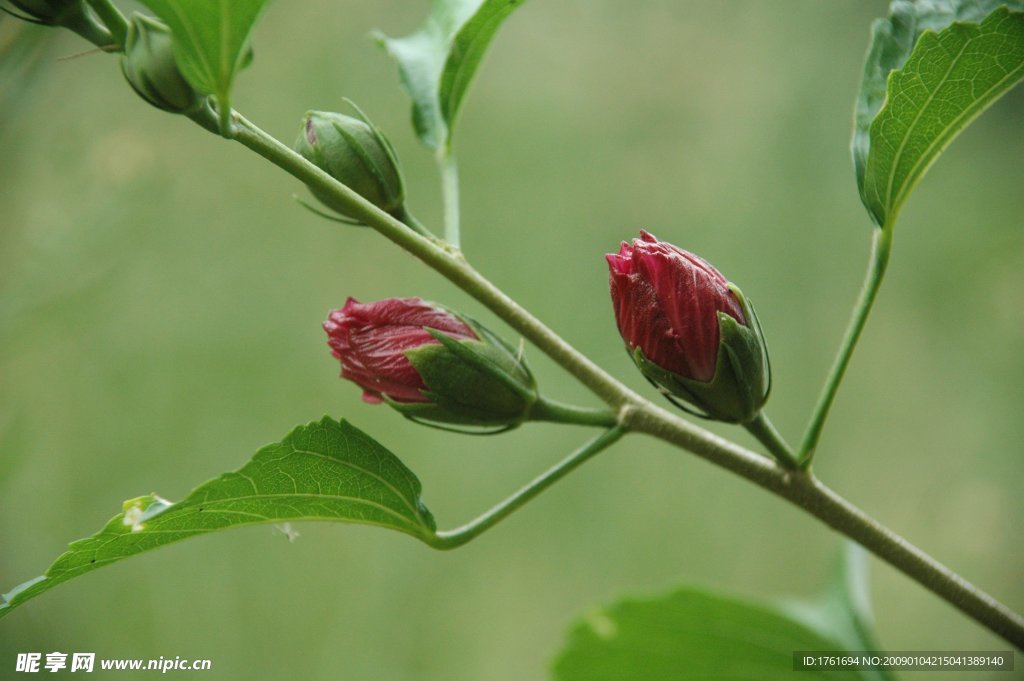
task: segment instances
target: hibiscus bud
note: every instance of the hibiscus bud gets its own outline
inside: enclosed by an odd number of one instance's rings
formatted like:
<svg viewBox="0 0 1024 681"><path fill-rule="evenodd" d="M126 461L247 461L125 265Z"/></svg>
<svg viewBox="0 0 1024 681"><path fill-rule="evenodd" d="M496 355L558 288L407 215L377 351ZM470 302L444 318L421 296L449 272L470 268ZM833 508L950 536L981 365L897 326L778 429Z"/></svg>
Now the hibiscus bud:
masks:
<svg viewBox="0 0 1024 681"><path fill-rule="evenodd" d="M106 29L99 24L83 0L9 0L11 6L23 13L28 20L45 25L66 27L98 45L102 46L111 44L112 40Z"/></svg>
<svg viewBox="0 0 1024 681"><path fill-rule="evenodd" d="M641 231L641 237L631 244L623 243L618 253L605 256L610 268L610 286L618 328L634 361L643 374L665 394L685 401L699 410L699 415L728 422L745 423L756 417L767 399L770 386L770 369L762 333L752 306L736 286L727 281L715 268L699 257Z"/></svg>
<svg viewBox="0 0 1024 681"><path fill-rule="evenodd" d="M176 113L188 112L196 108L201 102L201 97L186 80L180 71L174 57L170 32L166 25L156 19L135 13L129 25L122 64L122 70L125 77L136 93L152 105L164 110Z"/></svg>
<svg viewBox="0 0 1024 681"><path fill-rule="evenodd" d="M386 402L411 419L465 426L511 428L525 420L537 397L534 379L522 359L499 339L478 323L435 304L416 298L392 298L364 304L349 297L343 308L331 311L324 327L332 353L342 364L341 376L363 387L363 399L370 403Z"/></svg>
<svg viewBox="0 0 1024 681"><path fill-rule="evenodd" d="M84 0L10 0L11 5L23 12L30 18L42 23L50 25L60 25L66 16L84 11Z"/></svg>
<svg viewBox="0 0 1024 681"><path fill-rule="evenodd" d="M295 144L295 150L305 158L382 210L399 218L404 214L404 186L396 154L380 130L364 117L360 120L339 113L312 111L306 114L302 130ZM340 204L329 194L311 186L310 190L317 199L341 215L347 215L345 206Z"/></svg>

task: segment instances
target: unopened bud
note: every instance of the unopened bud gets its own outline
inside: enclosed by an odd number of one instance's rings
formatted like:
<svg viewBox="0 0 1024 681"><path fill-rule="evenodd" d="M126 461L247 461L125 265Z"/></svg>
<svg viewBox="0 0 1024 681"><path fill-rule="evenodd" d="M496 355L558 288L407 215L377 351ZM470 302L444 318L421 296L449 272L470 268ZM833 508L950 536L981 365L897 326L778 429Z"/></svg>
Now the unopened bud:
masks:
<svg viewBox="0 0 1024 681"><path fill-rule="evenodd" d="M522 359L482 325L435 304L417 298L389 299L363 304L349 297L343 308L332 311L324 325L333 355L341 362L342 376L363 388L363 399L370 403L385 402L411 419L444 424L505 429L518 425L526 419L537 397L534 379Z"/></svg>
<svg viewBox="0 0 1024 681"><path fill-rule="evenodd" d="M106 28L102 26L84 0L9 0L10 4L17 12L8 12L14 16L25 15L19 17L39 24L64 27L71 30L102 48L113 47L113 40Z"/></svg>
<svg viewBox="0 0 1024 681"><path fill-rule="evenodd" d="M122 70L128 82L141 97L154 106L167 111L177 113L189 112L198 107L202 99L183 76L174 58L170 31L161 21L136 13L132 18L128 29L124 55L122 59Z"/></svg>
<svg viewBox="0 0 1024 681"><path fill-rule="evenodd" d="M697 408L700 415L727 422L746 423L756 417L767 399L770 386L770 368L761 330L752 306L740 290L703 259L642 231L641 238L622 244L618 253L606 255L610 270L610 286L618 327L632 358L643 374L666 394L684 401Z"/></svg>
<svg viewBox="0 0 1024 681"><path fill-rule="evenodd" d="M71 16L83 13L85 9L83 0L9 0L12 6L19 10L32 19L47 25L63 25Z"/></svg>
<svg viewBox="0 0 1024 681"><path fill-rule="evenodd" d="M404 210L404 186L397 158L391 145L378 128L365 118L361 120L337 113L313 111L306 114L295 148L302 156L382 210L400 218ZM317 199L341 215L348 215L348 209L328 193L311 186L310 190Z"/></svg>

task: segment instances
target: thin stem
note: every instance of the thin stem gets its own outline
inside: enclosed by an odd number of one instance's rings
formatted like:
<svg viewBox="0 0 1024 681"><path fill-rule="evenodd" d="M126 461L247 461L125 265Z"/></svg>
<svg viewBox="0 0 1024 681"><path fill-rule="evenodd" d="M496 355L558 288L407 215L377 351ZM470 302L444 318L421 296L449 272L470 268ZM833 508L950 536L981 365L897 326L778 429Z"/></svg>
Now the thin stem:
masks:
<svg viewBox="0 0 1024 681"><path fill-rule="evenodd" d="M88 0L89 4L103 22L120 51L124 50L126 44L128 28L128 23L126 18L114 4L109 0Z"/></svg>
<svg viewBox="0 0 1024 681"><path fill-rule="evenodd" d="M212 108L208 97L201 102L199 107L194 110L184 114L191 120L201 127L215 135L220 135L217 113Z"/></svg>
<svg viewBox="0 0 1024 681"><path fill-rule="evenodd" d="M444 239L455 248L460 248L460 219L459 196L459 183L457 165L454 153L450 146L446 146L438 152L437 158L441 175L442 194L444 209Z"/></svg>
<svg viewBox="0 0 1024 681"><path fill-rule="evenodd" d="M403 207L395 216L399 220L421 235L432 240L436 239L426 226L421 223L414 215Z"/></svg>
<svg viewBox="0 0 1024 681"><path fill-rule="evenodd" d="M458 547L473 539L492 527L583 463L621 438L625 431L621 426L614 426L586 444L546 471L501 503L467 524L454 530L437 532L434 536L425 540L433 547L446 550Z"/></svg>
<svg viewBox="0 0 1024 681"><path fill-rule="evenodd" d="M213 99L215 99L216 107L218 114L218 126L219 134L226 139L234 139L236 132L234 124L234 112L226 103L223 98L218 96Z"/></svg>
<svg viewBox="0 0 1024 681"><path fill-rule="evenodd" d="M871 260L858 299L841 345L811 417L801 443L798 456L802 468L809 468L812 462L828 414L878 292L886 270L891 250L892 227L875 228Z"/></svg>
<svg viewBox="0 0 1024 681"><path fill-rule="evenodd" d="M616 414L605 408L587 408L558 402L540 396L531 409L529 416L530 420L589 426L613 427L618 423Z"/></svg>
<svg viewBox="0 0 1024 681"><path fill-rule="evenodd" d="M380 210L239 115L239 130L235 139L305 183L311 185L346 206L346 213L359 219L430 266L495 313L584 384L609 405L617 409L622 428L648 433L681 447L788 500L859 543L999 635L1024 650L1024 619L862 512L816 481L808 471L790 471L763 457L684 420L634 393L575 349L466 263L456 251L447 249L412 231L409 227ZM208 124L202 117L194 116L200 125ZM888 250L888 237L881 244Z"/></svg>
<svg viewBox="0 0 1024 681"><path fill-rule="evenodd" d="M58 24L68 29L82 37L102 50L110 50L114 49L115 40L105 27L101 25L91 13L81 10L85 8L77 8L73 14L67 14L59 20Z"/></svg>
<svg viewBox="0 0 1024 681"><path fill-rule="evenodd" d="M774 426L762 410L752 421L743 424L746 429L765 446L781 465L790 469L798 468L798 461L791 448Z"/></svg>

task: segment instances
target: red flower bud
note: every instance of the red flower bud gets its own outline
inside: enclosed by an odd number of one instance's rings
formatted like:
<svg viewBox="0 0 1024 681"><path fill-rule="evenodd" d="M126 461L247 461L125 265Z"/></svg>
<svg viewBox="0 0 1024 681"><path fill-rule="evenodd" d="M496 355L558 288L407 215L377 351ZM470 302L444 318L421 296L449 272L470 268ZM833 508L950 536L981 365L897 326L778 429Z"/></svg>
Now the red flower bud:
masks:
<svg viewBox="0 0 1024 681"><path fill-rule="evenodd" d="M389 299L363 305L350 297L342 309L332 311L324 325L332 353L342 364L341 375L362 387L364 400L371 403L385 402L410 419L423 422L454 425L467 432L499 432L516 426L527 419L538 396L533 376L519 353L477 322L419 298Z"/></svg>
<svg viewBox="0 0 1024 681"><path fill-rule="evenodd" d="M700 257L658 239L642 230L641 238L633 240L632 246L623 241L618 253L606 255L610 270L610 286L619 330L631 351L639 347L649 361L678 375L704 382L710 381L714 376L720 340L718 312L724 312L746 326L746 320L739 303L723 275Z"/></svg>
<svg viewBox="0 0 1024 681"><path fill-rule="evenodd" d="M770 379L761 331L752 308L741 292L713 267L701 258L642 231L641 236L630 244L623 242L618 253L606 255L610 270L610 285L617 325L632 357L645 376L667 393L699 407L705 416L727 421L746 422L756 415L767 398Z"/></svg>
<svg viewBox="0 0 1024 681"><path fill-rule="evenodd" d="M424 327L440 331L458 340L479 338L471 328L448 310L430 305L418 298L388 299L366 304L349 297L343 308L331 311L323 326L328 335L328 342L333 354L342 364L341 376L354 382L364 389L363 398L368 403L380 403L383 395L396 402L414 403L430 401L423 393L426 387L422 378L406 356L407 351L426 345L440 344Z"/></svg>

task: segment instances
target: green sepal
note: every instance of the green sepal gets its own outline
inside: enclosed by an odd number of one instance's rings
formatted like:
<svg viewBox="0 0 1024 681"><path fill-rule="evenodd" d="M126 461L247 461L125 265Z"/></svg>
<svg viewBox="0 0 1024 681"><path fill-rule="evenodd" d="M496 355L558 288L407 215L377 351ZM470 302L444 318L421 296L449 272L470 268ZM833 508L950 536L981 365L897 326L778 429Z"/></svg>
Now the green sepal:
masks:
<svg viewBox="0 0 1024 681"><path fill-rule="evenodd" d="M400 165L397 154L392 144L381 129L377 126L355 102L346 97L342 100L353 109L360 120L368 126L373 134L376 141L386 156L391 167L397 170L397 185L393 190L395 194L394 200L401 206L404 201L404 179L400 171Z"/></svg>
<svg viewBox="0 0 1024 681"><path fill-rule="evenodd" d="M153 106L172 113L187 113L197 110L203 101L203 97L190 85L181 72L174 57L171 32L164 23L154 18L135 13L130 21L121 65L124 76L135 92Z"/></svg>
<svg viewBox="0 0 1024 681"><path fill-rule="evenodd" d="M435 329L426 329L439 343L420 346L404 353L425 383L424 396L429 399L429 403L405 403L386 400L391 406L413 420L489 429L498 428L497 433L515 427L526 420L538 394L533 376L523 360L499 338L477 322L460 315L463 321L473 329L480 340L457 339Z"/></svg>
<svg viewBox="0 0 1024 681"><path fill-rule="evenodd" d="M340 113L312 111L307 113L294 147L299 154L382 210L397 217L404 215L405 190L399 163L393 147L381 130L356 106L350 102L359 117L355 118ZM347 215L347 206L339 202L329 193L310 186L311 193L328 208L342 215ZM316 144L309 143L307 126L311 126L316 138Z"/></svg>
<svg viewBox="0 0 1024 681"><path fill-rule="evenodd" d="M11 5L28 16L23 19L46 25L62 26L82 15L87 11L83 0L9 0Z"/></svg>
<svg viewBox="0 0 1024 681"><path fill-rule="evenodd" d="M503 344L496 346L489 342L461 341L435 329L427 328L425 330L441 343L445 348L458 358L499 381L507 388L522 398L531 402L536 399L536 390L532 375L507 349ZM474 327L479 337L481 327Z"/></svg>
<svg viewBox="0 0 1024 681"><path fill-rule="evenodd" d="M25 15L23 15L0 6L0 10L16 18L40 25L64 27L76 33L100 47L113 47L113 40L84 0L8 0L11 6Z"/></svg>
<svg viewBox="0 0 1024 681"><path fill-rule="evenodd" d="M771 382L769 362L759 322L751 304L735 285L729 284L730 288L739 302L749 326L743 325L727 313L718 312L720 338L714 378L707 382L691 379L661 368L648 360L638 346L630 355L641 372L668 396L681 399L696 408L698 416L730 423L745 423L754 419L761 410L769 395Z"/></svg>

